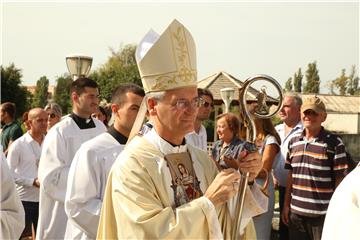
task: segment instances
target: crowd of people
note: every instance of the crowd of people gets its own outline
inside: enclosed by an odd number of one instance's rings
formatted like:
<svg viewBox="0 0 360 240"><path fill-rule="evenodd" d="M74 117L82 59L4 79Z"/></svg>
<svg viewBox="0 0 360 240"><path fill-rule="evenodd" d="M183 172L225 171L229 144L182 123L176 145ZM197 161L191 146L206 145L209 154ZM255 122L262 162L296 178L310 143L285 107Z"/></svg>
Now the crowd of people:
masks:
<svg viewBox="0 0 360 240"><path fill-rule="evenodd" d="M275 189L278 189L281 218L279 232L281 239L335 239L343 230L337 224L336 208L346 205L343 218L355 221L346 239L356 238L355 231L360 219L358 202L360 190L354 183L359 175L359 167L342 181L348 172L347 157L344 144L339 137L323 128L322 124L326 119L326 105L316 96L304 100L296 94L286 92L279 116L283 123L274 127L270 119L254 119L256 138L252 144L241 137L242 120L235 113L223 113L216 117L216 131L219 140L215 142L210 155L207 150L207 135L204 121L210 117L214 104L214 99L210 90L197 88L195 43L189 31L175 19L161 35L151 31L140 42L136 51L136 58L143 86L132 84L121 84L113 90L108 108L111 112L112 120L110 125L108 110L99 107L99 88L96 82L86 77L81 77L71 83L72 112L64 117L60 105L52 102L42 108L34 108L23 114L23 125L19 125L15 119L16 106L11 102L2 103L0 110L1 126L1 220L0 239L32 238L41 239L210 239L270 239L275 201ZM249 173L248 184L245 188L245 199L240 226L234 226L238 215L238 189L242 180L241 173ZM142 127L135 130L138 134L130 135L139 122ZM147 122L142 125L146 114Z"/></svg>

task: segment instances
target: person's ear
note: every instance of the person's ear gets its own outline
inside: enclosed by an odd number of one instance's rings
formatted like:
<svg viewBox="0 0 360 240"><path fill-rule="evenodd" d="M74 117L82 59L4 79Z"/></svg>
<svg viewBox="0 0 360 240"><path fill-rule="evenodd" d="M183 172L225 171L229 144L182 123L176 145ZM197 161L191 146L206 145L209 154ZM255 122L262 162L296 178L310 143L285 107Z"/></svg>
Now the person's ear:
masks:
<svg viewBox="0 0 360 240"><path fill-rule="evenodd" d="M116 113L120 108L118 104L113 103L112 105L111 103L111 107L112 113Z"/></svg>
<svg viewBox="0 0 360 240"><path fill-rule="evenodd" d="M76 92L72 92L71 94L71 98L73 102L77 102L79 98L79 96Z"/></svg>
<svg viewBox="0 0 360 240"><path fill-rule="evenodd" d="M325 122L325 121L327 117L327 113L325 112L321 114L321 122Z"/></svg>
<svg viewBox="0 0 360 240"><path fill-rule="evenodd" d="M156 115L157 111L156 112L157 101L155 99L151 98L147 99L147 105L148 111L150 116L152 116Z"/></svg>

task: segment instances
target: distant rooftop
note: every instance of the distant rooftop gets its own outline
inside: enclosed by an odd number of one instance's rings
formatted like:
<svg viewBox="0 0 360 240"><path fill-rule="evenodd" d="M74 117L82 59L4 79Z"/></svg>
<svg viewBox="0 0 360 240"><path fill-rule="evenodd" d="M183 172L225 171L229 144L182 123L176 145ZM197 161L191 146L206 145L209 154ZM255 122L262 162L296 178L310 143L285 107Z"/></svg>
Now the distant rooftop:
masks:
<svg viewBox="0 0 360 240"><path fill-rule="evenodd" d="M339 113L360 113L360 96L342 96L336 95L320 94L316 94L324 103L326 107L328 113L334 112ZM302 94L302 99L316 95L314 94Z"/></svg>

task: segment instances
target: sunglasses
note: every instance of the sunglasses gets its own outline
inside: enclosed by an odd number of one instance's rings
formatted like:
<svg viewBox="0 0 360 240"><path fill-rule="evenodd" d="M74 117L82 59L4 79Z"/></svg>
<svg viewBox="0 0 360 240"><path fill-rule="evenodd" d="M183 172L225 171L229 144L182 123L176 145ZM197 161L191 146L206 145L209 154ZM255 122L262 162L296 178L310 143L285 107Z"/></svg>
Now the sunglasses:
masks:
<svg viewBox="0 0 360 240"><path fill-rule="evenodd" d="M52 119L56 117L56 114L54 113L49 114L47 115Z"/></svg>

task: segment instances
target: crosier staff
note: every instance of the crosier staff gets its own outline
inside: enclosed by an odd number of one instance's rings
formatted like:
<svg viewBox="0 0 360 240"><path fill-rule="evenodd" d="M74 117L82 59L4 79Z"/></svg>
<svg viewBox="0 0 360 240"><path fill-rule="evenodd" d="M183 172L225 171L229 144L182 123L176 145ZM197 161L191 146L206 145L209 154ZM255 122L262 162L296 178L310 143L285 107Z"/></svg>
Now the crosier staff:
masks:
<svg viewBox="0 0 360 240"><path fill-rule="evenodd" d="M254 143L256 136L254 118L270 118L279 112L282 106L283 98L282 88L278 82L273 78L267 75L261 74L249 78L245 81L243 87L239 89L239 96L240 118L243 122L243 130L246 130L244 138L249 142ZM232 239L238 239L237 235L240 227L243 210L246 188L248 183L249 175L248 171L241 173L241 179L239 186L236 204L235 219L235 226L232 233ZM254 82L264 80L274 86L279 95L276 99L267 95L266 91L267 87L263 85L259 91L256 90L251 86ZM249 92L257 92L255 104L253 107L249 107L247 96ZM257 151L257 148L252 144L245 144L245 149L247 153ZM266 180L262 189L264 192L267 188L268 184L268 180ZM273 104L277 105L276 109L270 112L270 106Z"/></svg>

